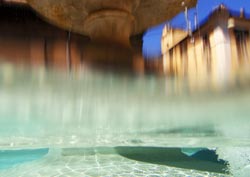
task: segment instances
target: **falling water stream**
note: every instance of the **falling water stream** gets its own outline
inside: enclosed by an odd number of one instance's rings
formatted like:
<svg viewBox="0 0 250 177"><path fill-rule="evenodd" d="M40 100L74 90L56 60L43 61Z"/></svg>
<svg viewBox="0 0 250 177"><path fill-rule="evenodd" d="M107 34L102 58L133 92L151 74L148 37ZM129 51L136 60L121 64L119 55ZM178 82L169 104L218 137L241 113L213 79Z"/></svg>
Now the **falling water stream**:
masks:
<svg viewBox="0 0 250 177"><path fill-rule="evenodd" d="M57 72L47 71L41 68L33 69L17 69L14 65L1 65L0 75L0 176L138 176L247 176L250 171L250 79L249 75L237 78L226 85L210 87L205 85L200 89L193 89L186 80L179 81L173 78L159 77L152 75L135 75L129 74L86 70L68 74Z"/></svg>

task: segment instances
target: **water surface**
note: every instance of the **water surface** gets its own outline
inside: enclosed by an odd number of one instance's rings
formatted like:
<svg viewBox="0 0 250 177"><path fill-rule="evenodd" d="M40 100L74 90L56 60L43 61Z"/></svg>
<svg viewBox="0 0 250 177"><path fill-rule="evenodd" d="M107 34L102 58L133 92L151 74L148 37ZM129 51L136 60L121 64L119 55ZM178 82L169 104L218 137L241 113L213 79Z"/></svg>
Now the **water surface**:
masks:
<svg viewBox="0 0 250 177"><path fill-rule="evenodd" d="M218 85L204 82L201 88L198 83L191 85L186 79L178 80L173 78L157 77L153 75L140 76L123 73L101 72L87 70L76 73L64 74L60 72L47 71L41 68L33 69L19 69L10 65L2 65L0 72L0 149L6 151L48 149L48 153L41 157L27 160L23 163L14 163L8 168L0 171L3 175L18 176L29 176L33 175L50 176L79 176L83 175L96 176L130 176L143 176L147 175L170 176L225 176L230 175L243 176L249 173L250 145L250 104L249 79L248 75L240 76L232 81ZM187 152L194 148L205 149L217 156L217 161L224 160L223 168L215 164L218 169L228 168L223 171L219 170L212 170L204 165L206 169L192 167L193 162ZM174 164L171 160L154 159L156 156L165 157L160 153L173 155L177 160L182 158L188 161L188 166L183 165L185 160ZM141 159L135 152L142 152L145 158ZM208 158L203 158L204 163L210 163ZM174 152L168 149L174 148Z"/></svg>

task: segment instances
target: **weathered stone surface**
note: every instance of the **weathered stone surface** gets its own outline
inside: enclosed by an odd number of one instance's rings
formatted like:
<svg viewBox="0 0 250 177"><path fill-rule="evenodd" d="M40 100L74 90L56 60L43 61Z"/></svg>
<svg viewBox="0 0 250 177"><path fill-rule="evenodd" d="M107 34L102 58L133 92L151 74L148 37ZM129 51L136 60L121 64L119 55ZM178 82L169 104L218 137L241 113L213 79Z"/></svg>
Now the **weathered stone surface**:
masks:
<svg viewBox="0 0 250 177"><path fill-rule="evenodd" d="M134 35L143 32L147 28L151 26L162 22L171 18L179 12L184 10L184 6L190 7L194 6L197 0L42 0L27 0L30 5L41 14L54 23L62 27L78 32L82 34L88 34L88 31L84 27L85 23L88 19L93 13L99 13L99 11L105 10L114 11L112 10L120 11L121 15L124 11L128 13L134 17L134 22L131 28L131 34ZM182 4L185 3L185 5Z"/></svg>

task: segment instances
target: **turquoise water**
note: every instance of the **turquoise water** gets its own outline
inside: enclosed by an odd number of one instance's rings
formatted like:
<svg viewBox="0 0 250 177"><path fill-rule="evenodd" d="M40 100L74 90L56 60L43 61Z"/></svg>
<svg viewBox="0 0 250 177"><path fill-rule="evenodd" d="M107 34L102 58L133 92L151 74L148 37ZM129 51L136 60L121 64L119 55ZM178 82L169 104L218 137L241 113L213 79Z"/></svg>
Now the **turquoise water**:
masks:
<svg viewBox="0 0 250 177"><path fill-rule="evenodd" d="M43 157L48 153L49 149L46 148L47 149L24 150L1 150L0 153L0 170L8 169L13 167L16 165L21 164L27 162L33 161L39 159Z"/></svg>
<svg viewBox="0 0 250 177"><path fill-rule="evenodd" d="M0 158L0 176L155 176L247 176L250 169L249 163L250 155L250 104L249 79L248 75L239 77L233 83L229 82L219 86L211 87L205 84L201 89L190 86L188 81L179 81L173 78L157 77L153 75L130 75L123 73L101 72L85 70L77 73L65 74L58 72L50 72L40 68L36 69L18 69L10 65L2 65L0 72ZM198 154L205 151L199 158ZM29 153L26 157L24 151ZM39 153L42 148L43 153Z"/></svg>

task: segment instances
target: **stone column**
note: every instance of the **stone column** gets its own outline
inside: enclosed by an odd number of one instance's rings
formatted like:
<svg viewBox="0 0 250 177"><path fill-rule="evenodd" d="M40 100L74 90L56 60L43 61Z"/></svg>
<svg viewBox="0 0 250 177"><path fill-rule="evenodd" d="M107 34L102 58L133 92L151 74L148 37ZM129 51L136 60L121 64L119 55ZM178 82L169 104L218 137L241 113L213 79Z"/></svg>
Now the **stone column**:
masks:
<svg viewBox="0 0 250 177"><path fill-rule="evenodd" d="M138 0L123 1L118 7L118 5L114 8L112 8L113 5L109 4L110 8L106 8L96 11L94 11L89 14L84 22L84 30L91 39L91 44L85 48L85 58L89 58L89 60L93 60L98 62L98 64L105 63L105 64L109 63L116 64L125 64L132 65L132 48L130 44L130 37L133 30L134 24L135 19L132 13L137 7L140 1Z"/></svg>
<svg viewBox="0 0 250 177"><path fill-rule="evenodd" d="M230 41L230 37L228 29L228 20L229 16L228 12L223 11L219 13L216 25L214 29L213 34L211 48L213 54L212 63L212 78L215 85L218 86L222 84L228 80L230 72L231 64L231 54Z"/></svg>

